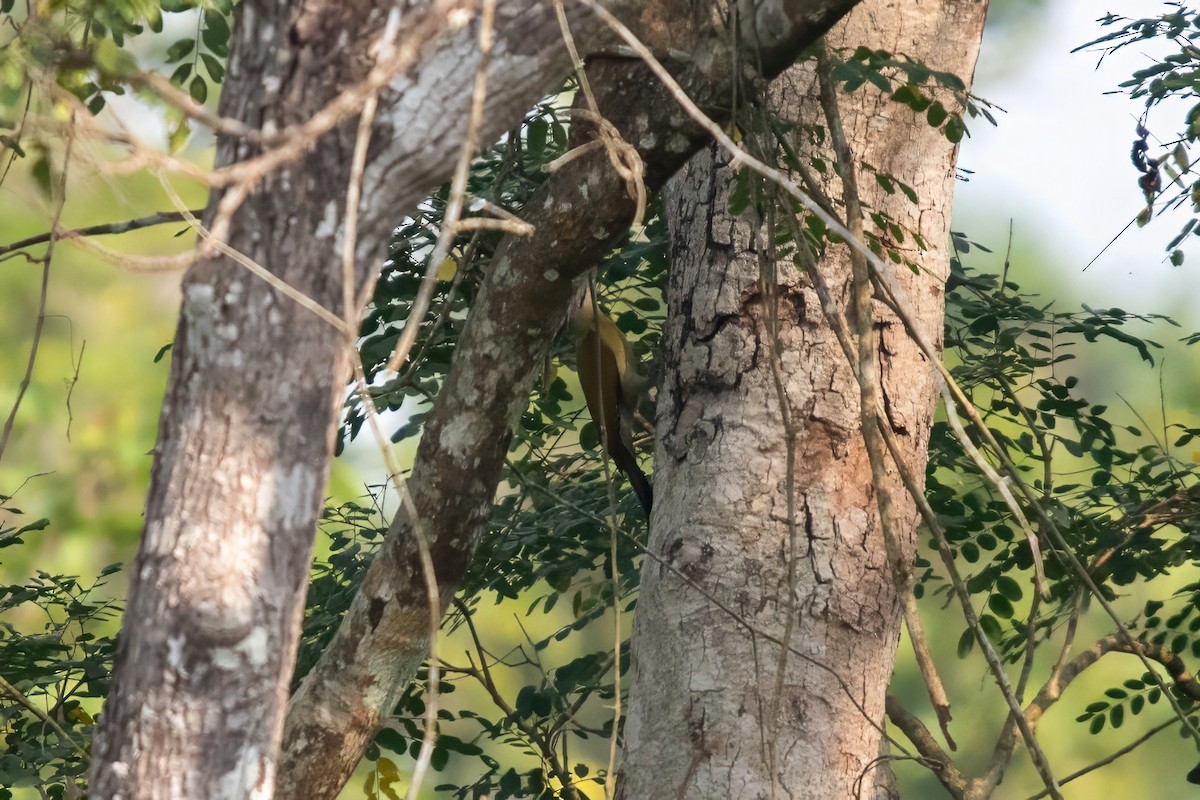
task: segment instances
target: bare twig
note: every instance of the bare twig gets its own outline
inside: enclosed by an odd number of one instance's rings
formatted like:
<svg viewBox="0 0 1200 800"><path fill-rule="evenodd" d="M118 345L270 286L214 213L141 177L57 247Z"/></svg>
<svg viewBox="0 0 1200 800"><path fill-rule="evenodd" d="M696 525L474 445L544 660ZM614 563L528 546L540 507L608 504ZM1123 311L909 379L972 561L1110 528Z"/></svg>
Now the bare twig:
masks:
<svg viewBox="0 0 1200 800"><path fill-rule="evenodd" d="M1108 765L1137 748L1162 731L1176 724L1177 720L1173 718L1156 725L1133 741L1103 758L1062 778L1060 783L1065 785L1104 766ZM1043 791L1029 797L1027 800L1038 800L1047 794Z"/></svg>
<svg viewBox="0 0 1200 800"><path fill-rule="evenodd" d="M909 633L910 642L943 736L952 751L957 750L957 745L949 730L949 724L952 719L949 699L930 651L927 637L922 622L919 608L914 595L910 590L904 594L904 620Z"/></svg>
<svg viewBox="0 0 1200 800"><path fill-rule="evenodd" d="M896 725L914 745L926 764L942 784L956 800L965 796L970 781L960 772L951 756L943 750L940 745L919 718L912 714L892 695L888 694L885 700L886 711L889 721Z"/></svg>
<svg viewBox="0 0 1200 800"><path fill-rule="evenodd" d="M588 799L572 781L565 763L559 760L549 737L533 726L527 723L517 711L505 700L493 678L488 663L488 654L483 646L470 611L463 602L456 598L451 601L459 610L463 616L480 659L479 667L475 667L473 660L471 668L458 670L476 679L486 690L494 703L505 715L504 720L518 729L535 746L565 791L575 798Z"/></svg>
<svg viewBox="0 0 1200 800"><path fill-rule="evenodd" d="M66 432L66 438L69 443L71 440L71 427L74 419L71 404L74 389L78 385L80 372L84 355L86 348L86 340L82 341L77 357L75 356L73 346L73 335L72 338L71 346L72 352L72 360L74 368L72 376L67 382L67 394L65 400L65 406L68 416Z"/></svg>
<svg viewBox="0 0 1200 800"><path fill-rule="evenodd" d="M785 623L776 668L771 707L767 716L768 730L764 746L771 779L771 798L779 794L777 741L782 718L783 692L787 665L796 621L799 616L796 612L800 554L796 496L796 452L798 432L782 372L783 348L779 338L779 296L775 252L774 206L770 206L766 226L756 225L760 234L765 230L765 241L759 242L759 288L765 308L765 337L768 342L768 359L784 434L785 458L785 496L788 535L787 552L787 595L785 605Z"/></svg>
<svg viewBox="0 0 1200 800"><path fill-rule="evenodd" d="M1011 491L1010 482L1013 477L1012 473L1002 477L987 461L963 428L956 409L955 394L965 397L961 390L952 391L949 382L943 380L940 385L943 401L946 405L948 421L955 432L957 439L980 471L998 491L1012 515L1024 533L1031 550L1032 562L1035 573L1035 589L1040 595L1046 591L1046 583L1040 548L1037 537Z"/></svg>
<svg viewBox="0 0 1200 800"><path fill-rule="evenodd" d="M198 122L215 132L242 139L251 142L263 142L269 145L280 138L278 133L274 136L266 134L260 129L251 127L239 120L214 114L202 103L197 102L191 95L172 84L170 80L156 72L139 71L124 77L132 86L145 88L157 94L162 100L180 110L185 116Z"/></svg>
<svg viewBox="0 0 1200 800"><path fill-rule="evenodd" d="M198 260L198 251L194 250L171 255L157 256L146 256L134 255L108 247L91 238L80 237L69 240L72 245L100 257L113 264L131 272L155 273L176 271L185 269Z"/></svg>
<svg viewBox="0 0 1200 800"><path fill-rule="evenodd" d="M860 251L850 247L851 272L857 358L852 364L860 390L860 426L870 465L881 529L894 581L899 593L907 595L912 580L911 567L894 528L891 493L888 486L884 450L877 428L886 422L886 418L878 417L877 410L883 406L883 396L879 381L879 368L877 364L869 264ZM817 70L820 100L837 160L848 227L855 241L864 241L863 214L857 182L857 169L842 125L830 61L822 43L817 44Z"/></svg>
<svg viewBox="0 0 1200 800"><path fill-rule="evenodd" d="M47 253L42 259L42 273L37 314L25 370L17 390L17 394L0 434L0 459L2 459L23 398L30 385L46 317L45 311L48 293L50 271L52 242Z"/></svg>
<svg viewBox="0 0 1200 800"><path fill-rule="evenodd" d="M562 35L569 52L587 107L587 114L598 127L601 142L605 148L613 168L626 182L626 187L630 197L635 200L636 209L631 227L640 228L644 217L647 201L647 193L643 177L644 167L637 149L624 140L617 129L604 119L590 86L582 60L579 56L568 22L562 0L555 0L554 4ZM560 158L549 167L552 172L564 159Z"/></svg>
<svg viewBox="0 0 1200 800"><path fill-rule="evenodd" d="M84 237L124 233L166 223L187 221L184 212L160 212L135 219L65 230L49 231L4 245L0 245L0 256L35 245L46 243L56 240L69 240ZM203 213L202 209L193 209L185 212L195 217Z"/></svg>
<svg viewBox="0 0 1200 800"><path fill-rule="evenodd" d="M40 259L42 266L42 275L37 314L25 371L19 384L17 394L0 434L0 461L2 459L24 396L30 385L45 322L50 272L55 244L52 239L47 245L46 251ZM64 152L63 163L55 193L55 207L50 227L53 230L58 228L66 202L66 188L71 156L75 141L74 131L69 129Z"/></svg>

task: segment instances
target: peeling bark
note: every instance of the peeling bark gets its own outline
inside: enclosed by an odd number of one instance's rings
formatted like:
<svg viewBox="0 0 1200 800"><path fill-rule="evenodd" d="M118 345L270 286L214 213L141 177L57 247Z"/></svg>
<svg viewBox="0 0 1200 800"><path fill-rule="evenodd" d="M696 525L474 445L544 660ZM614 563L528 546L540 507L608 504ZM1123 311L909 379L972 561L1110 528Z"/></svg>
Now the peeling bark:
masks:
<svg viewBox="0 0 1200 800"><path fill-rule="evenodd" d="M663 337L665 374L659 395L655 472L657 500L633 634L633 684L618 798L817 798L873 796L884 701L899 635L900 606L885 550L867 455L859 429L859 392L854 373L826 323L809 278L789 262L779 262L779 354L786 399L797 428L794 475L786 472L788 439L783 428L760 278L758 226L726 212L735 175L713 151L699 154L672 183L665 199L673 246L668 318ZM914 187L920 207L864 178L859 181L865 206L885 211L930 244L925 252L904 248L926 271L897 270L919 325L940 344L955 148L920 116L874 91L862 89L838 100L855 158ZM905 4L867 0L827 37L832 48L865 45L911 56L968 79L973 73L987 2L966 0ZM906 452L907 468L922 478L936 389L933 367L908 339L899 321L876 302L877 349L889 422ZM812 70L796 68L772 88L786 116L808 124L824 124ZM893 467L888 478L905 557L912 559L917 519ZM849 307L850 267L844 248L831 248L819 267L843 308ZM789 535L788 481L795 494L795 540ZM791 651L780 657L789 622Z"/></svg>

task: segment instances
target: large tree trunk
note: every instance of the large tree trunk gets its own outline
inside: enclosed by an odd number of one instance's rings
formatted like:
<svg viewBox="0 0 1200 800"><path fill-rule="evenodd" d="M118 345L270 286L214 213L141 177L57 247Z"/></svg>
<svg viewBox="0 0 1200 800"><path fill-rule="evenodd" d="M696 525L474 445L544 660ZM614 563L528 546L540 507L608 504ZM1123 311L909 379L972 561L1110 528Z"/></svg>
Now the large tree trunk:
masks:
<svg viewBox="0 0 1200 800"><path fill-rule="evenodd" d="M705 152L672 182L665 206L672 228L673 256L655 461L656 505L633 637L633 680L619 797L842 798L871 795L884 703L899 634L900 600L886 553L868 458L860 430L858 380L823 316L810 278L787 261L778 263L779 352L783 390L795 427L794 474L788 475L788 447L773 370L767 303L759 283L762 240L758 227L725 211L735 175L715 152ZM912 311L931 342L940 342L956 149L921 116L873 90L861 89L838 100L854 159L914 187L920 206L883 191L869 172L859 181L864 206L883 210L930 245L920 253L908 241L900 248L924 268L919 274L897 269ZM860 6L826 38L831 48L867 46L910 56L970 81L980 40L987 0L898 3L873 0ZM882 305L875 302L877 352L887 417L912 472L922 477L936 389L933 367ZM812 69L794 68L772 88L783 112L805 124L825 126ZM917 518L893 467L887 477L904 558L911 560ZM842 308L849 306L850 264L844 248L831 248L818 267ZM829 195L841 198L841 186L826 186ZM820 152L827 165L837 163L831 152ZM791 643L786 656L772 640ZM795 509L789 516L789 480Z"/></svg>

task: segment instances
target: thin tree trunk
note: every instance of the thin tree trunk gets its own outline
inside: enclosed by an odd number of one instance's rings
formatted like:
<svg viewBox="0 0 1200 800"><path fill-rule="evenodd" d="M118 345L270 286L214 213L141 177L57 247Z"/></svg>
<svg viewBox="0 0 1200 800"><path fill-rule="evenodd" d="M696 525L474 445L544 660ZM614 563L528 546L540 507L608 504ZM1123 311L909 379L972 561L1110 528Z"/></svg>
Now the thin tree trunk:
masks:
<svg viewBox="0 0 1200 800"><path fill-rule="evenodd" d="M786 260L777 264L779 348L769 334L769 302L761 289L759 253L765 248L759 226L726 212L735 176L716 152L702 153L673 181L665 204L674 243L655 464L656 505L633 637L632 691L619 798L839 798L872 796L884 702L899 634L900 605L880 526L871 472L859 424L859 391L854 372L829 328L809 277ZM924 268L919 274L896 269L912 310L931 341L940 342L956 149L920 115L868 88L838 99L854 159L914 187L920 206L883 191L871 173L860 171L861 200L924 237L928 250L916 251L910 237L898 248ZM869 0L827 36L829 48L867 46L907 55L970 80L987 7L983 0L898 3ZM932 366L910 342L898 320L875 302L876 335L887 421L905 450L908 469L922 477L936 388ZM811 68L796 68L772 88L780 108L803 124L825 126ZM887 483L895 502L893 523L907 560L912 557L917 517L892 467ZM849 306L850 266L844 248L830 248L818 267L842 308ZM782 388L795 430L793 473L772 362L777 356ZM821 152L826 165L837 163L831 152ZM840 185L826 192L840 200Z"/></svg>

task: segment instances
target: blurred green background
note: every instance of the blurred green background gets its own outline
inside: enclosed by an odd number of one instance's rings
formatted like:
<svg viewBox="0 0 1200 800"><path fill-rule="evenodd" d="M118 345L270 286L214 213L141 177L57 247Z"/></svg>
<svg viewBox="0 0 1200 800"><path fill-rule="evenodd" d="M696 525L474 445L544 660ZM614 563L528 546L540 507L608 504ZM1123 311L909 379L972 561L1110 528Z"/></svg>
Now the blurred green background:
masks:
<svg viewBox="0 0 1200 800"><path fill-rule="evenodd" d="M992 249L991 268L1001 270L1011 234L1010 278L1064 307L1119 305L1130 311L1168 313L1183 326L1141 332L1165 345L1200 326L1196 252L1181 269L1167 264L1162 247L1178 229L1178 217L1129 231L1085 272L1084 268L1142 206L1128 154L1139 106L1120 95L1105 95L1146 57L1135 52L1096 67L1097 54L1069 54L1071 49L1101 34L1093 19L1108 10L1136 15L1160 12L1156 2L1026 1L994 4L977 77L975 93L1007 109L995 131L978 125L962 148L959 167L972 173L959 189L953 228ZM46 305L48 315L31 382L0 465L0 493L10 495L23 523L46 517L50 527L26 537L29 545L0 550L0 579L11 584L39 570L90 576L109 563L130 560L136 547L169 357L154 359L174 335L180 274L133 271L68 242L60 242L54 256ZM1146 368L1128 348L1099 344L1069 368L1081 380L1082 394L1128 422L1140 413L1152 429L1165 418L1195 425L1200 417L1200 370L1184 348L1170 345L1156 368ZM927 603L927 627L954 705L953 731L967 765L985 763L1005 711L979 656L959 661L954 652L963 623L954 608L937 610ZM1143 668L1131 657L1113 655L1074 686L1038 729L1053 766L1065 774L1136 738L1151 715L1092 737L1074 717L1116 677L1138 677ZM1066 797L1147 797L1195 791L1183 779L1198 757L1172 727L1134 754L1066 788ZM38 307L42 268L18 255L0 260L0 413L7 414L25 369ZM133 218L172 207L152 176L106 176L86 163L72 165L63 225L73 227ZM0 244L47 231L52 209L19 162L0 188ZM370 448L353 448L335 464L329 494L335 501L358 497L384 474ZM121 252L159 256L190 251L194 239L180 223L99 240ZM482 626L496 652L525 639L517 620L533 598L495 607ZM893 689L933 727L923 687L905 642ZM896 767L908 798L944 798L945 792L921 767L900 762ZM1036 793L1040 784L1021 756L996 796L1021 799ZM203 188L180 181L175 188L191 208L205 204ZM441 645L452 662L464 648L462 629ZM199 160L212 159L207 142L198 139L187 152ZM23 629L41 622L18 612L3 621ZM1133 592L1119 607L1132 614L1143 603ZM1080 644L1108 632L1104 625L1078 634ZM346 796L362 796L361 776L347 787ZM124 592L120 572L110 588Z"/></svg>

